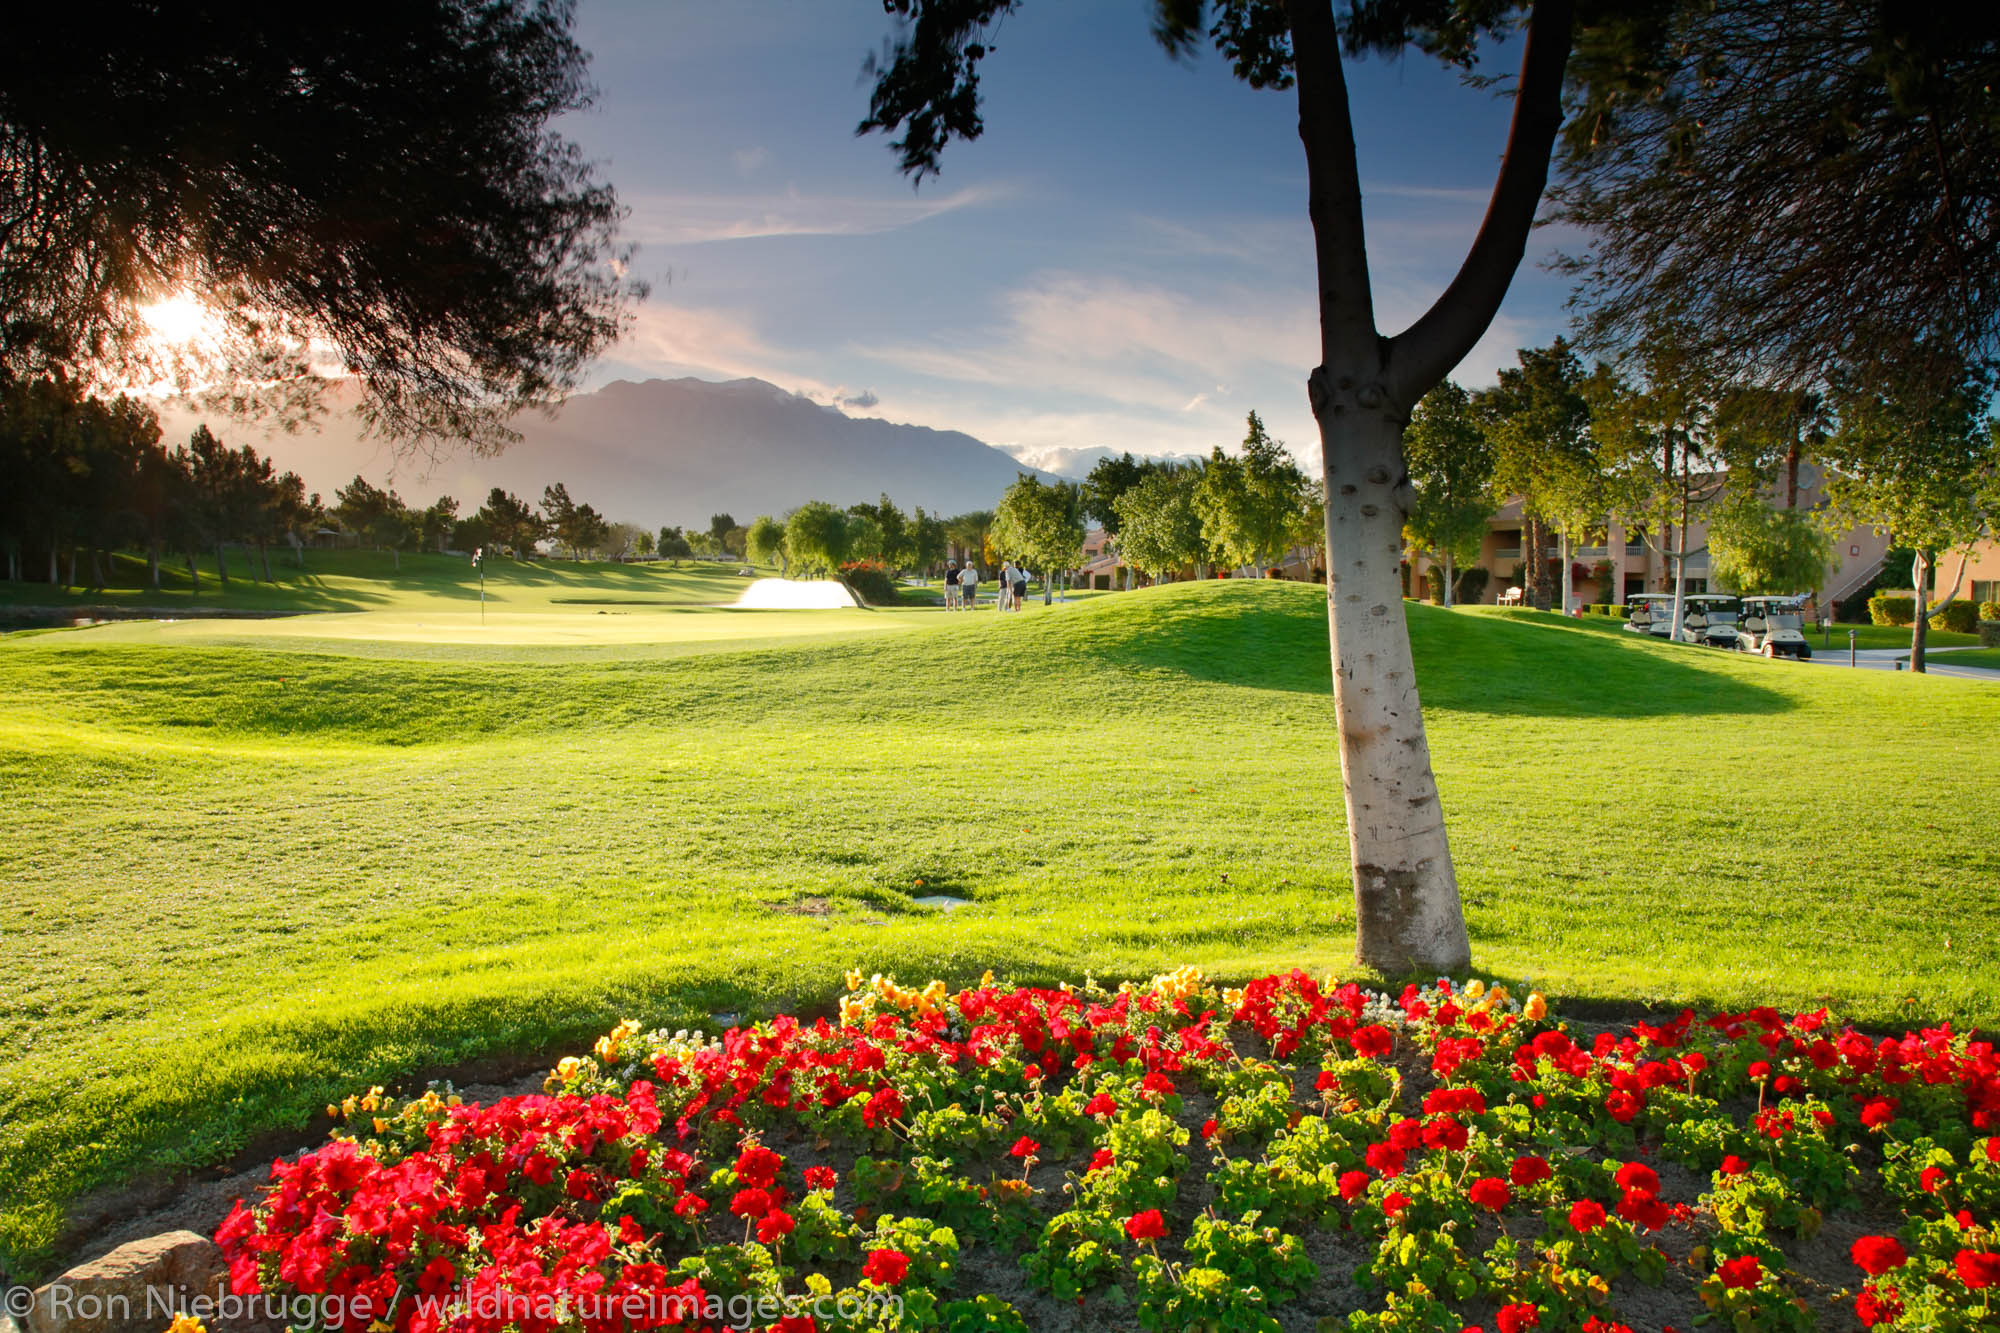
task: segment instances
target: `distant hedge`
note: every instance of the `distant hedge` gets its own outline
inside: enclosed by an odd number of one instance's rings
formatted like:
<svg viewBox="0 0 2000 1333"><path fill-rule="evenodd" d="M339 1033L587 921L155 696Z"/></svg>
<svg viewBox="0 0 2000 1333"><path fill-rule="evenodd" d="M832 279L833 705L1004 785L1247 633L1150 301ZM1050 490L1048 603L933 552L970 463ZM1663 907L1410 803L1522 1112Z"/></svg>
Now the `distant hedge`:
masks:
<svg viewBox="0 0 2000 1333"><path fill-rule="evenodd" d="M897 605L900 599L895 579L885 567L873 562L852 562L841 566L840 578L863 604L877 607Z"/></svg>
<svg viewBox="0 0 2000 1333"><path fill-rule="evenodd" d="M1980 619L1999 618L1986 613L2000 612L2000 604L1988 603L1976 605L1968 599L1955 599L1929 618L1930 627L1956 633L1973 634ZM1915 616L1914 597L1877 594L1868 600L1871 622L1877 625L1907 627L1913 623Z"/></svg>
<svg viewBox="0 0 2000 1333"><path fill-rule="evenodd" d="M1940 613L1930 618L1931 627L1956 633L1971 634L1976 632L1979 617L1977 605L1966 599L1956 599L1944 607Z"/></svg>

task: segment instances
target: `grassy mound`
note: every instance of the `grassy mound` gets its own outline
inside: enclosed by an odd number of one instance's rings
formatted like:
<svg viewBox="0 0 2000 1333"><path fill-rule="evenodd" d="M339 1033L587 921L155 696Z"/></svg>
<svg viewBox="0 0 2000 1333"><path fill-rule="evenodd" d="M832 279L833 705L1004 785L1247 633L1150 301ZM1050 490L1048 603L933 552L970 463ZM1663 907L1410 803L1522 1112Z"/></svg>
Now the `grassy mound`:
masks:
<svg viewBox="0 0 2000 1333"><path fill-rule="evenodd" d="M825 993L831 964L865 956L902 973L966 980L990 966L1029 980L1197 963L1226 978L1345 959L1352 923L1320 600L1296 584L1181 586L1012 617L885 613L895 629L688 652L686 641L474 647L369 636L368 616L317 639L203 625L109 627L0 642L0 867L9 955L33 960L0 976L0 1239L16 1264L48 1253L68 1197L141 1169L218 1160L268 1126L299 1126L344 1091L500 1052L555 1049L632 1012L669 1025ZM1411 607L1421 683L1478 960L1578 1001L1814 1004L1821 995L1868 1023L1911 1013L1989 1023L1999 1010L1974 961L1996 957L1993 735L2000 734L2000 692L1969 682L1828 671L1645 642L1606 625ZM973 902L948 916L913 900L940 891ZM637 595L565 583L562 597Z"/></svg>

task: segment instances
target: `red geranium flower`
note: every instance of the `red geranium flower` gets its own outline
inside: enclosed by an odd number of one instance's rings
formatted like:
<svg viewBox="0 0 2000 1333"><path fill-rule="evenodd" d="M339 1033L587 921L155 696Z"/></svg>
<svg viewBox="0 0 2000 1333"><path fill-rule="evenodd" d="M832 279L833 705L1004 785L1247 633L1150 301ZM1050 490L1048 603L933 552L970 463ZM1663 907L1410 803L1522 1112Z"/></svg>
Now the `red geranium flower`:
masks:
<svg viewBox="0 0 2000 1333"><path fill-rule="evenodd" d="M744 1149L737 1158L734 1169L739 1180L743 1185L755 1188L767 1187L775 1181L783 1161L782 1157L774 1151L760 1146L752 1146Z"/></svg>
<svg viewBox="0 0 2000 1333"><path fill-rule="evenodd" d="M1013 1145L1010 1150L1010 1155L1018 1159L1033 1156L1037 1154L1041 1145L1028 1136L1022 1136Z"/></svg>
<svg viewBox="0 0 2000 1333"><path fill-rule="evenodd" d="M1855 1308L1857 1317L1864 1327L1874 1327L1878 1325L1892 1323L1904 1314L1904 1307L1895 1288L1880 1288L1870 1285L1863 1288L1857 1296Z"/></svg>
<svg viewBox="0 0 2000 1333"><path fill-rule="evenodd" d="M1742 1175L1748 1172L1750 1166L1745 1160L1733 1154L1725 1156L1719 1168L1723 1175L1732 1177Z"/></svg>
<svg viewBox="0 0 2000 1333"><path fill-rule="evenodd" d="M1943 1184L1947 1183L1948 1178L1943 1170L1934 1166L1923 1168L1920 1174L1920 1186L1926 1193L1936 1193Z"/></svg>
<svg viewBox="0 0 2000 1333"><path fill-rule="evenodd" d="M1366 1173L1358 1170L1345 1172L1339 1179L1339 1190L1344 1200L1351 1203L1367 1190L1369 1179Z"/></svg>
<svg viewBox="0 0 2000 1333"><path fill-rule="evenodd" d="M1637 1189L1629 1189L1616 1207L1620 1216L1647 1230L1657 1230L1665 1226L1672 1216L1671 1210L1652 1193Z"/></svg>
<svg viewBox="0 0 2000 1333"><path fill-rule="evenodd" d="M1852 1261L1871 1277L1878 1277L1886 1272L1907 1262L1908 1255L1903 1246L1895 1238L1883 1236L1864 1236L1854 1241L1850 1252Z"/></svg>
<svg viewBox="0 0 2000 1333"><path fill-rule="evenodd" d="M734 1195L729 1205L729 1210L733 1215L746 1218L764 1216L772 1210L772 1200L768 1192L761 1188L741 1189Z"/></svg>
<svg viewBox="0 0 2000 1333"><path fill-rule="evenodd" d="M1092 1117L1115 1115L1118 1109L1116 1101L1108 1093L1100 1092L1094 1096L1085 1104L1084 1113Z"/></svg>
<svg viewBox="0 0 2000 1333"><path fill-rule="evenodd" d="M1981 1290L2000 1284L2000 1253L1961 1250L1954 1256L1954 1267L1960 1279L1969 1290Z"/></svg>
<svg viewBox="0 0 2000 1333"><path fill-rule="evenodd" d="M1403 1172L1406 1155L1404 1150L1387 1144L1370 1144L1365 1153L1366 1164L1385 1178L1393 1178Z"/></svg>
<svg viewBox="0 0 2000 1333"><path fill-rule="evenodd" d="M871 1251L862 1271L863 1278L882 1286L893 1286L901 1283L906 1276L909 1264L908 1256L898 1251L887 1249L877 1249Z"/></svg>
<svg viewBox="0 0 2000 1333"><path fill-rule="evenodd" d="M1522 1330L1539 1326L1539 1308L1531 1303L1519 1302L1500 1307L1495 1313L1495 1324L1500 1333L1518 1333Z"/></svg>
<svg viewBox="0 0 2000 1333"><path fill-rule="evenodd" d="M1606 1211L1599 1203L1588 1199L1576 1201L1569 1213L1569 1224L1581 1234L1587 1234L1603 1225L1607 1219Z"/></svg>
<svg viewBox="0 0 2000 1333"><path fill-rule="evenodd" d="M795 1220L789 1215L781 1211L772 1211L758 1222L756 1232L758 1240L768 1246L790 1233L795 1228Z"/></svg>
<svg viewBox="0 0 2000 1333"><path fill-rule="evenodd" d="M1200 1137L1205 1141L1211 1140L1219 1130L1219 1122L1213 1118L1208 1118L1200 1128Z"/></svg>
<svg viewBox="0 0 2000 1333"><path fill-rule="evenodd" d="M1427 1123L1422 1132L1422 1141L1430 1148L1443 1151L1461 1151L1466 1147L1469 1136L1465 1126L1448 1116L1437 1116Z"/></svg>
<svg viewBox="0 0 2000 1333"><path fill-rule="evenodd" d="M1660 1186L1659 1177L1653 1169L1643 1163L1629 1162L1620 1167L1615 1177L1616 1182L1621 1189L1630 1190L1636 1189L1653 1194L1658 1194Z"/></svg>
<svg viewBox="0 0 2000 1333"><path fill-rule="evenodd" d="M1385 1214L1390 1217L1399 1217L1401 1213L1408 1205L1410 1201L1408 1197L1399 1192L1392 1192L1385 1197L1382 1204Z"/></svg>
<svg viewBox="0 0 2000 1333"><path fill-rule="evenodd" d="M1762 1280L1763 1270L1760 1261L1753 1255L1742 1255L1722 1262L1715 1270L1727 1288L1746 1289L1756 1286Z"/></svg>
<svg viewBox="0 0 2000 1333"><path fill-rule="evenodd" d="M823 1166L808 1167L803 1173L806 1186L812 1190L833 1190L837 1184L837 1175L831 1168Z"/></svg>
<svg viewBox="0 0 2000 1333"><path fill-rule="evenodd" d="M1390 1146L1404 1150L1416 1149L1422 1142L1422 1127L1419 1121L1405 1118L1391 1125L1387 1140Z"/></svg>
<svg viewBox="0 0 2000 1333"><path fill-rule="evenodd" d="M1126 1220L1124 1227L1129 1237L1134 1240L1156 1240L1166 1235L1166 1226L1161 1212L1156 1209L1148 1209L1133 1215Z"/></svg>
<svg viewBox="0 0 2000 1333"><path fill-rule="evenodd" d="M1110 1167L1114 1161L1114 1155L1112 1150L1107 1148L1101 1148L1096 1150L1085 1174L1092 1173Z"/></svg>
<svg viewBox="0 0 2000 1333"><path fill-rule="evenodd" d="M1496 1212L1506 1207L1512 1195L1506 1183L1492 1176L1475 1180L1468 1189L1468 1198L1473 1204Z"/></svg>
<svg viewBox="0 0 2000 1333"><path fill-rule="evenodd" d="M1516 1158L1510 1168L1509 1177L1515 1186L1525 1188L1553 1177L1552 1169L1546 1160L1539 1156L1525 1155Z"/></svg>
<svg viewBox="0 0 2000 1333"><path fill-rule="evenodd" d="M684 1194L674 1205L673 1211L685 1220L692 1220L707 1210L709 1205L704 1199L692 1194Z"/></svg>
<svg viewBox="0 0 2000 1333"><path fill-rule="evenodd" d="M1356 1054L1363 1057L1374 1058L1388 1054L1393 1045L1393 1036L1384 1026L1370 1024L1355 1031L1350 1040Z"/></svg>

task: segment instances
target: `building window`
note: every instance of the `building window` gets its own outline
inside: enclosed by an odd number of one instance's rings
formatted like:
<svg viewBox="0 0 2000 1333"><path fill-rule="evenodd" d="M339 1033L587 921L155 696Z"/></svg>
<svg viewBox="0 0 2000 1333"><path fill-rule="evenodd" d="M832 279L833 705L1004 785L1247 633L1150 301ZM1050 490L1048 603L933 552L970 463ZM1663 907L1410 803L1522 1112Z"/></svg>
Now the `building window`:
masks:
<svg viewBox="0 0 2000 1333"><path fill-rule="evenodd" d="M1974 580L1971 585L1971 598L1976 602L2000 602L2000 580Z"/></svg>

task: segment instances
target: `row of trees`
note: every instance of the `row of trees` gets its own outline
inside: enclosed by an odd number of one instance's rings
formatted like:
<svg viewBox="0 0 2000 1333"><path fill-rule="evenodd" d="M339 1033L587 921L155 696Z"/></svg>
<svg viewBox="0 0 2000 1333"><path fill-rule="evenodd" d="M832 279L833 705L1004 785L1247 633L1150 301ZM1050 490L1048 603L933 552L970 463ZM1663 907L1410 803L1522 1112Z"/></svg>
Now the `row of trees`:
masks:
<svg viewBox="0 0 2000 1333"><path fill-rule="evenodd" d="M306 548L325 529L393 554L398 569L402 551L491 548L529 559L547 542L577 559L744 557L749 533L727 513L713 515L706 531L674 526L652 531L608 519L591 505L575 501L562 482L547 486L538 505L496 486L479 509L465 517L451 495L420 508L360 475L336 490L331 504L248 445L232 449L202 425L184 445L165 447L157 414L137 398L96 398L65 377L48 377L0 389L0 470L10 481L0 494L0 541L8 580L20 581L40 561L50 584L106 587L111 551L137 549L148 554L148 585L158 588L163 553L183 555L191 581L199 588L198 554L213 553L222 583L229 580L227 549L237 545L252 552L252 576L270 580L269 547L289 546L302 567ZM856 509L901 518L885 496L881 505ZM859 534L871 558L880 558L884 544Z"/></svg>
<svg viewBox="0 0 2000 1333"><path fill-rule="evenodd" d="M147 553L150 586L158 587L164 553L181 553L198 588L197 554L214 550L223 582L228 582L225 546L238 543L256 552L265 580L270 574L268 546L289 542L296 550L321 518L320 503L295 473L281 473L249 446L231 450L203 425L182 445L166 448L157 415L132 398L95 399L63 377L8 384L0 394L0 473L10 480L0 491L0 545L5 545L7 578L23 580L33 557L44 558L50 584L105 586L111 550L139 548Z"/></svg>
<svg viewBox="0 0 2000 1333"><path fill-rule="evenodd" d="M744 552L752 562L778 565L783 573L834 574L844 565L863 561L894 570L929 569L959 551L980 553L994 518L990 513L969 514L946 520L917 506L907 514L885 493L875 503L861 502L842 509L826 501L811 500L779 517L760 515L744 531Z"/></svg>
<svg viewBox="0 0 2000 1333"><path fill-rule="evenodd" d="M1185 463L1134 459L1130 453L1100 461L1079 490L1081 512L1101 525L1126 562L1156 581L1191 567L1199 575L1210 565L1262 569L1298 546L1320 553L1324 540L1324 510L1318 491L1252 410L1240 452L1230 456L1217 447L1208 460Z"/></svg>
<svg viewBox="0 0 2000 1333"><path fill-rule="evenodd" d="M1542 606L1573 595L1571 546L1598 542L1612 521L1667 556L1675 591L1685 593L1686 560L1706 549L1714 579L1741 593L1799 593L1822 589L1835 535L1857 526L1875 528L1915 554L1912 580L1921 602L1940 554L1969 547L2000 529L2000 424L1986 416L1984 380L1968 372L1943 393L1928 383L1895 388L1837 376L1825 392L1784 392L1744 383L1710 383L1684 342L1664 333L1643 343L1620 363L1586 367L1566 339L1522 352L1493 389L1470 393L1448 380L1429 391L1414 409L1404 442L1413 492L1404 529L1410 545L1442 565L1448 603L1458 564L1476 557L1491 514L1507 496L1520 497L1523 522L1523 581ZM1808 460L1818 465L1823 493L1810 508L1800 506L1800 468ZM1690 548L1690 529L1705 522L1706 545ZM1545 557L1553 537L1560 559Z"/></svg>

